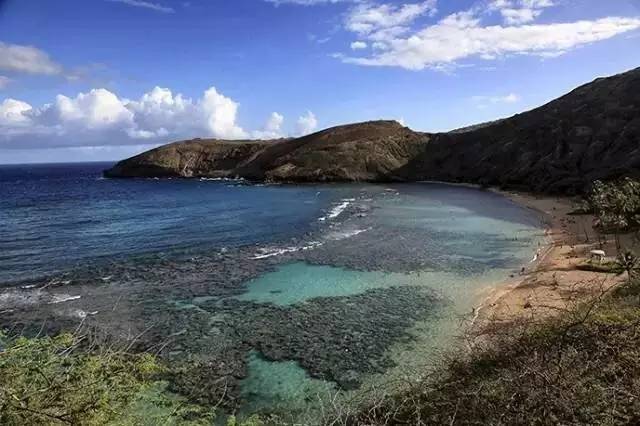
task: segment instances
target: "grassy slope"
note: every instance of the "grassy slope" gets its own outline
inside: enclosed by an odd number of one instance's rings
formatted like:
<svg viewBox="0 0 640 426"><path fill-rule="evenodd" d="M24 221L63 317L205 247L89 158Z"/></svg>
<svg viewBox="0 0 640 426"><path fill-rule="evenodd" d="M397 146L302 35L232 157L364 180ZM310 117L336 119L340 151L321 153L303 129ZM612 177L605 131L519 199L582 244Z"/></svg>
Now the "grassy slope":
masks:
<svg viewBox="0 0 640 426"><path fill-rule="evenodd" d="M397 424L426 425L456 424L460 425L575 424L640 424L640 283L628 285L543 323L512 326L494 331L493 344L472 350L468 357L458 357L450 361L438 377L366 409L349 419L349 424Z"/></svg>

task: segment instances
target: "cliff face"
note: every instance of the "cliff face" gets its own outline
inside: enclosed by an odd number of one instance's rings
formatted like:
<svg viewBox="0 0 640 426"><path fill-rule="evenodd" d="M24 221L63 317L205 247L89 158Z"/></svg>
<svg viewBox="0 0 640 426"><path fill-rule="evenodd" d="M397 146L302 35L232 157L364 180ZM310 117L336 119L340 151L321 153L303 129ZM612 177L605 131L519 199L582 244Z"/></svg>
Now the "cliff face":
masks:
<svg viewBox="0 0 640 426"><path fill-rule="evenodd" d="M253 180L288 181L298 182L379 181L406 180L406 176L398 175L395 171L400 171L424 149L429 139L428 135L415 132L394 121L377 121L336 127L300 138L271 141L253 141L193 140L169 144L120 162L104 173L108 177L241 177Z"/></svg>
<svg viewBox="0 0 640 426"><path fill-rule="evenodd" d="M194 140L172 143L143 153L120 162L105 172L105 176L110 177L221 177L235 176L233 173L234 169L273 142L263 141L229 141L194 139Z"/></svg>
<svg viewBox="0 0 640 426"><path fill-rule="evenodd" d="M407 177L397 174L426 147L429 136L411 130L394 121L377 121L336 127L303 137L271 145L237 170L240 175L276 181L312 182L317 181L382 181L403 180Z"/></svg>
<svg viewBox="0 0 640 426"><path fill-rule="evenodd" d="M339 126L300 138L274 141L234 141L198 140L172 143L121 162L104 174L111 177L156 176L180 176L243 177L254 180L295 181L407 181L427 179L518 187L533 191L570 193L583 191L593 180L640 174L640 68L611 78L599 79L537 109L506 119L448 133L430 134L415 132L393 121L381 121Z"/></svg>

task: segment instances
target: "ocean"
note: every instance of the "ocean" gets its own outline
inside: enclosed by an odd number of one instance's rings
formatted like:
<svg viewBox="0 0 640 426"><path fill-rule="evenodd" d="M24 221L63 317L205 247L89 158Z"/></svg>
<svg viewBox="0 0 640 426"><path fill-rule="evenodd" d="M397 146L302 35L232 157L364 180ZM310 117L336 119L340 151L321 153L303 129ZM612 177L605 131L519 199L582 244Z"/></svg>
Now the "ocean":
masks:
<svg viewBox="0 0 640 426"><path fill-rule="evenodd" d="M171 390L200 400L220 401L226 409L244 412L277 412L298 418L316 415L323 402L337 397L352 401L367 397L367 393L416 380L442 350L453 347L461 323L473 316L473 310L491 288L529 262L544 239L541 216L495 193L467 187L430 183L397 184L259 185L237 180L175 179L105 180L100 173L111 163L0 166L0 326L23 332L70 330L82 322L120 339L135 339L135 349L154 350L183 373L170 384Z"/></svg>

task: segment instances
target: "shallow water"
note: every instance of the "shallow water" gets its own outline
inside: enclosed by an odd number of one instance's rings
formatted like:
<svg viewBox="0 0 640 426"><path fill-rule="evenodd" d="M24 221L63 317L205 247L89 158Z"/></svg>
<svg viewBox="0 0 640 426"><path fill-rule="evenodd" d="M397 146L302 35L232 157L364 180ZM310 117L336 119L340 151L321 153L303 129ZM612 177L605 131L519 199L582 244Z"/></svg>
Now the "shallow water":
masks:
<svg viewBox="0 0 640 426"><path fill-rule="evenodd" d="M270 303L278 305L291 305L319 297L331 297L346 296L364 293L369 289L406 285L416 285L422 281L418 273L395 273L368 271L358 271L326 266L309 265L303 262L296 262L280 266L276 271L267 273L246 283L247 291L235 298L239 300L250 301L257 303Z"/></svg>
<svg viewBox="0 0 640 426"><path fill-rule="evenodd" d="M199 400L221 402L229 409L279 411L298 418L314 418L327 399L359 400L372 389L386 389L418 379L443 350L453 346L463 318L468 319L488 288L505 279L530 260L544 237L539 216L498 195L470 188L436 184L253 186L236 182L183 180L106 180L98 177L103 165L0 167L3 194L0 217L5 224L0 233L0 318L2 325L39 330L46 318L49 331L75 327L82 319L121 339L139 335L137 349L162 348L162 356L173 365L183 367L184 382L177 378L171 389Z"/></svg>

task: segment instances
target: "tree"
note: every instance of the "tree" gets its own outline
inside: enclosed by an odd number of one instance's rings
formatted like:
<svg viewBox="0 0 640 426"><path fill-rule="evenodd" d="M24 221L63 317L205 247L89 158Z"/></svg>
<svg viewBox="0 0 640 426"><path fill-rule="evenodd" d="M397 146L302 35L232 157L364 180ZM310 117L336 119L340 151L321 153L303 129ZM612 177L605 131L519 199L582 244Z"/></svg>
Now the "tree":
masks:
<svg viewBox="0 0 640 426"><path fill-rule="evenodd" d="M620 251L619 233L633 229L637 229L640 225L640 182L627 177L619 181L606 183L599 181L595 181L590 195L588 199L588 205L595 215L597 219L599 227L606 232L611 232L615 234L616 248Z"/></svg>
<svg viewBox="0 0 640 426"><path fill-rule="evenodd" d="M640 225L640 182L627 177L619 181L606 183L599 181L595 181L588 201L591 208L598 219L602 228L606 229L625 230Z"/></svg>

